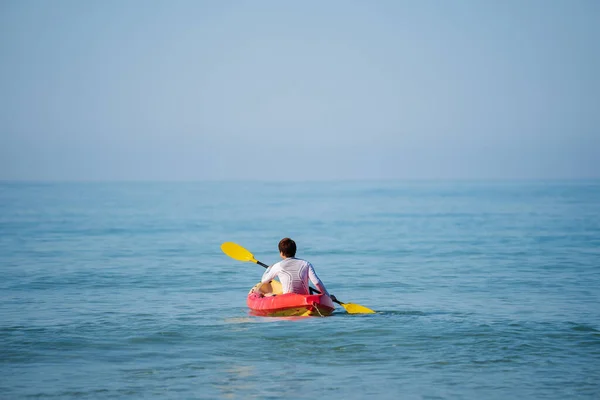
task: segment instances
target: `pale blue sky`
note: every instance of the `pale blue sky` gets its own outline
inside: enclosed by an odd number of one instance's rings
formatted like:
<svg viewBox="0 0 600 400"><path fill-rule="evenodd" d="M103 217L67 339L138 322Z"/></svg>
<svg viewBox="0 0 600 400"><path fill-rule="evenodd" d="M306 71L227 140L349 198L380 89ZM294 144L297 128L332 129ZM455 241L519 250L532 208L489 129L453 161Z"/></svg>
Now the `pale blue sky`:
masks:
<svg viewBox="0 0 600 400"><path fill-rule="evenodd" d="M595 0L346 1L266 1L0 0L0 180L171 180L476 179L547 179L600 178L600 2Z"/></svg>

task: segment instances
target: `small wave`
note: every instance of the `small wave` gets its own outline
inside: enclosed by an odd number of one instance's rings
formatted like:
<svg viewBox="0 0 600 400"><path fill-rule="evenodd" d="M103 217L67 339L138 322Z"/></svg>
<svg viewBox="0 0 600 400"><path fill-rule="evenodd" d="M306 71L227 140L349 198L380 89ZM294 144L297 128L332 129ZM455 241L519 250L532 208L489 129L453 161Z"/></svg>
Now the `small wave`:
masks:
<svg viewBox="0 0 600 400"><path fill-rule="evenodd" d="M424 312L418 311L404 311L394 310L391 310L387 311L379 311L376 313L385 316L399 315L404 316L425 316L430 314Z"/></svg>
<svg viewBox="0 0 600 400"><path fill-rule="evenodd" d="M574 326L571 328L573 331L584 332L600 332L600 331L588 325L580 324L575 324L574 322Z"/></svg>

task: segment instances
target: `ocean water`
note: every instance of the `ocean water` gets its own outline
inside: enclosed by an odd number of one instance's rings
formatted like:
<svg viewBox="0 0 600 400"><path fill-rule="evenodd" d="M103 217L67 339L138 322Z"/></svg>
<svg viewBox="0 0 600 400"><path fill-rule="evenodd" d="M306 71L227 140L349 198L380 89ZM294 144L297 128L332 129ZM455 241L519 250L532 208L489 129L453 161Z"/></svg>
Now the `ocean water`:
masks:
<svg viewBox="0 0 600 400"><path fill-rule="evenodd" d="M239 399L311 398L352 399L531 399L600 398L600 181L528 182L353 182L259 183L255 182L197 183L0 183L0 399L50 398ZM270 265L278 260L277 242L288 235L298 242L298 256L311 261L330 292L344 302L358 303L377 310L373 315L348 315L340 307L331 317L291 319L250 316L244 302L248 289L258 281L263 271L259 265L235 261L222 254L219 245L230 240L251 250L257 259Z"/></svg>

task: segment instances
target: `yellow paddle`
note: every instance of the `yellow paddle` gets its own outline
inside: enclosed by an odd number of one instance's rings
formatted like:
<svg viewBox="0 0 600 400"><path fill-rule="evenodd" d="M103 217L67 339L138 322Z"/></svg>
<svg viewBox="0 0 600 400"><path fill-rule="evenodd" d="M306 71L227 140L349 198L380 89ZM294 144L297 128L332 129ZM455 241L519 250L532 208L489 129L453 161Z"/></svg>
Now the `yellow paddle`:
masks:
<svg viewBox="0 0 600 400"><path fill-rule="evenodd" d="M253 254L243 247L233 242L226 242L221 245L222 251L227 255L232 258L240 261L256 263L266 268L270 267L269 266L255 259ZM361 305L352 303L344 303L339 301L332 295L331 297L333 301L340 305L350 314L362 314L375 313L375 311ZM320 292L311 288L312 291L320 294Z"/></svg>

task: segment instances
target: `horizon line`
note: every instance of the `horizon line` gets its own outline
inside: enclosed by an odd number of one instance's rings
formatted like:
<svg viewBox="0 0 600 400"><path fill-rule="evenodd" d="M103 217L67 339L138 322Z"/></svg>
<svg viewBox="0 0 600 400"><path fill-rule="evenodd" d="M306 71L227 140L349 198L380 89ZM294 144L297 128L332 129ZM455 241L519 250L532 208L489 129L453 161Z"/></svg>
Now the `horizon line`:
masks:
<svg viewBox="0 0 600 400"><path fill-rule="evenodd" d="M32 184L75 183L188 183L238 183L242 182L257 183L286 183L290 184L299 183L339 183L398 182L414 183L451 182L474 182L491 183L514 182L569 182L600 181L600 177L562 178L553 178L388 178L376 179L372 178L356 179L337 179L333 178L327 179L294 179L290 180L280 179L258 179L254 178L250 179L235 178L217 179L0 179L0 184L13 184L17 183Z"/></svg>

